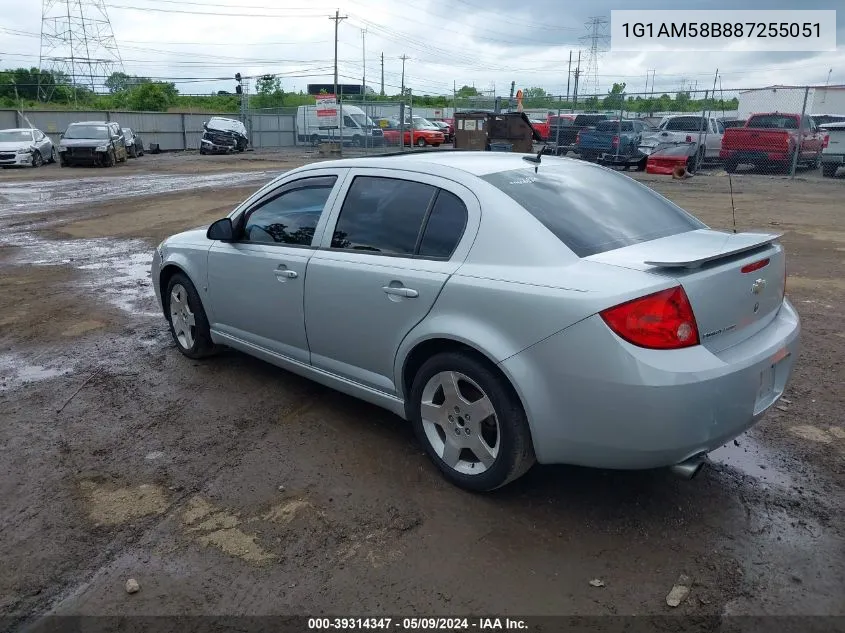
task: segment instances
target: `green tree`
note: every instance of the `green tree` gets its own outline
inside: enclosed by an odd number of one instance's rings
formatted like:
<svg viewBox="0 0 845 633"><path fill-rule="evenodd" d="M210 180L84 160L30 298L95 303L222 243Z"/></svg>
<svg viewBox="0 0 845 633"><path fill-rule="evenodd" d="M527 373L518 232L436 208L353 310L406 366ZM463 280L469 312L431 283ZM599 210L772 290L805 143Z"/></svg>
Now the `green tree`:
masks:
<svg viewBox="0 0 845 633"><path fill-rule="evenodd" d="M479 96L480 94L475 87L465 85L456 91L456 96L459 98L463 98Z"/></svg>
<svg viewBox="0 0 845 633"><path fill-rule="evenodd" d="M623 101L623 96L626 85L623 81L622 83L614 83L611 89L608 93L608 96L604 98L602 103L604 108L610 110L618 110L622 107Z"/></svg>
<svg viewBox="0 0 845 633"><path fill-rule="evenodd" d="M126 104L129 109L139 111L165 111L176 102L176 98L178 93L173 83L157 82L148 82L133 87L127 91L127 95Z"/></svg>

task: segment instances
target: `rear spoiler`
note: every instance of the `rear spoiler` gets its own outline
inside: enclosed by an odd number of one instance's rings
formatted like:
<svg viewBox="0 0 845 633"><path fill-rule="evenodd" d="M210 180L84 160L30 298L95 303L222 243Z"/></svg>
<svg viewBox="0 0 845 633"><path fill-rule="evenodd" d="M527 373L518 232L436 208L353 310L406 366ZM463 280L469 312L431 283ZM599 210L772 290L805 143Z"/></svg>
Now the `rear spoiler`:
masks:
<svg viewBox="0 0 845 633"><path fill-rule="evenodd" d="M659 259L644 261L647 265L666 268L679 268L696 269L710 262L760 248L777 240L782 237L784 233L746 233L727 234L724 243L718 250L714 250L711 245L702 244L702 248L697 250L694 246L685 253L676 255L670 254Z"/></svg>

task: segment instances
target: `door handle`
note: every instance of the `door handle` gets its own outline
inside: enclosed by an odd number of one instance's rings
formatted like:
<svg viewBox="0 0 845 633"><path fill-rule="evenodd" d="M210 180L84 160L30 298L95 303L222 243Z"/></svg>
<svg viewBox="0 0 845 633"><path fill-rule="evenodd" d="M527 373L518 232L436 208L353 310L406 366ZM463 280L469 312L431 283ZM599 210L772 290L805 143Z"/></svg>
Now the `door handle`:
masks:
<svg viewBox="0 0 845 633"><path fill-rule="evenodd" d="M284 278L293 279L298 277L298 272L288 269L284 265L280 265L274 272L278 279L284 277Z"/></svg>
<svg viewBox="0 0 845 633"><path fill-rule="evenodd" d="M385 293L389 295L404 297L409 298L417 298L419 295L418 291L409 288L403 287L384 286L382 288Z"/></svg>

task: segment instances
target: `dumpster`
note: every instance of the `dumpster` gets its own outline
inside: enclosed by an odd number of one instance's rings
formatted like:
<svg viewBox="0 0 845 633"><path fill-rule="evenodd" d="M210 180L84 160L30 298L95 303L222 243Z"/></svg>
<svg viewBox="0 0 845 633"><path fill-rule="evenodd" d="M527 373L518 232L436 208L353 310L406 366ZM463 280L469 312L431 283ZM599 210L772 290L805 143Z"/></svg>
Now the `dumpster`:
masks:
<svg viewBox="0 0 845 633"><path fill-rule="evenodd" d="M520 153L533 153L535 141L541 142L541 135L533 128L526 114L520 112L508 113L495 113L487 111L471 111L455 113L455 135L454 148L461 150L517 152Z"/></svg>

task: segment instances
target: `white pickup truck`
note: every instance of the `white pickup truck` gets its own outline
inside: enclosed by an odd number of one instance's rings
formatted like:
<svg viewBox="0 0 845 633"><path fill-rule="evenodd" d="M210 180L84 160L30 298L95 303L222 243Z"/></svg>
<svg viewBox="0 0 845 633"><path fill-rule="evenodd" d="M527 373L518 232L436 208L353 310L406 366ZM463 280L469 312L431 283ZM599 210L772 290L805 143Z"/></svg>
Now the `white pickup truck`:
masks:
<svg viewBox="0 0 845 633"><path fill-rule="evenodd" d="M671 115L663 118L658 127L658 131L648 134L643 134L639 149L643 154L651 154L658 145L666 143L694 143L703 145L703 150L698 148L699 160L718 160L725 127L716 117L703 117L699 115Z"/></svg>
<svg viewBox="0 0 845 633"><path fill-rule="evenodd" d="M823 175L827 177L835 177L837 170L840 166L845 166L845 123L828 123L820 126L820 130L827 135L827 139L823 148L821 159Z"/></svg>

